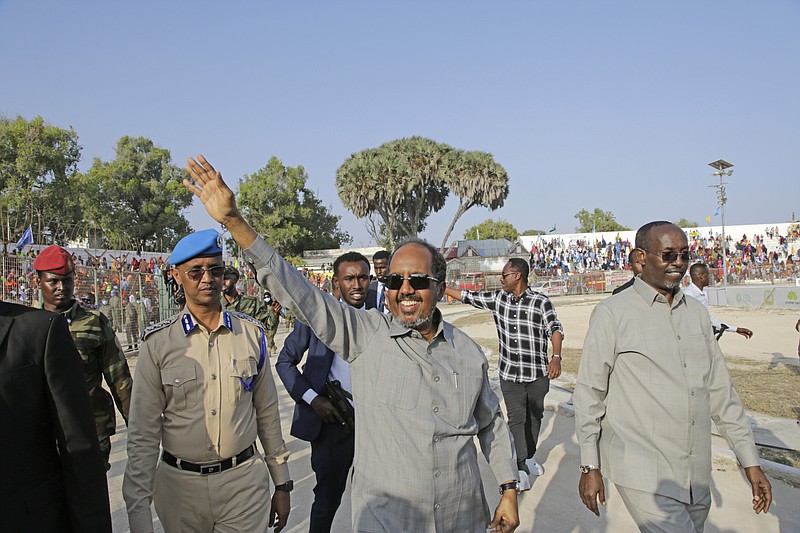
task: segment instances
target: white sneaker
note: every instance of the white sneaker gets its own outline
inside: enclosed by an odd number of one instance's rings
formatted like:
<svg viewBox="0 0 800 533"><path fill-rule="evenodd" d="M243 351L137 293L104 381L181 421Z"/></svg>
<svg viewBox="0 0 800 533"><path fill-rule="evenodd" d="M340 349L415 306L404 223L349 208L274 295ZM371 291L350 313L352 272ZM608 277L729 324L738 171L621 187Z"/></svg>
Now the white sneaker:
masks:
<svg viewBox="0 0 800 533"><path fill-rule="evenodd" d="M525 471L519 470L518 474L520 479L518 492L527 491L531 489L531 485L530 481L529 476Z"/></svg>
<svg viewBox="0 0 800 533"><path fill-rule="evenodd" d="M537 476L541 476L544 472L544 468L533 458L531 458L526 461L526 465L529 467L530 475Z"/></svg>

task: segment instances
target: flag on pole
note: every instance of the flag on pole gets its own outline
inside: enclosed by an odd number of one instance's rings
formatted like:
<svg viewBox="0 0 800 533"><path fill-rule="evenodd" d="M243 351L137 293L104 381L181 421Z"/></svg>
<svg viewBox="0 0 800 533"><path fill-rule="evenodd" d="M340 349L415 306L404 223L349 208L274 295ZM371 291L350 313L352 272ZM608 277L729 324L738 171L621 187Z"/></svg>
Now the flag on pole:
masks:
<svg viewBox="0 0 800 533"><path fill-rule="evenodd" d="M707 222L708 223L710 224L711 220L711 216L708 216L705 218Z"/></svg>
<svg viewBox="0 0 800 533"><path fill-rule="evenodd" d="M33 244L33 240L32 229L30 225L25 231L22 236L17 242L16 247L21 252L27 244Z"/></svg>
<svg viewBox="0 0 800 533"><path fill-rule="evenodd" d="M717 207L714 213L714 216L718 216L720 212L721 208L721 206Z"/></svg>
<svg viewBox="0 0 800 533"><path fill-rule="evenodd" d="M557 230L555 223L552 228L549 232L550 233L552 233L556 231L556 228Z"/></svg>

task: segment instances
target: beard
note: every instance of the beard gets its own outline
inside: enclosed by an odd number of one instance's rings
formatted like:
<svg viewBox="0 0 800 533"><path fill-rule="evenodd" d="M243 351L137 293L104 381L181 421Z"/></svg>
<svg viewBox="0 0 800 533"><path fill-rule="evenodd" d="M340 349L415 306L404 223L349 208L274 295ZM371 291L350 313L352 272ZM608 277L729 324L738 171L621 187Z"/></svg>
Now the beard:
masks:
<svg viewBox="0 0 800 533"><path fill-rule="evenodd" d="M432 321L436 307L432 306L430 310L426 315L417 317L416 319L410 320L405 320L400 316L395 317L405 326L410 329L416 329L423 325ZM403 301L414 301L421 302L421 298L407 297L398 300L398 304Z"/></svg>

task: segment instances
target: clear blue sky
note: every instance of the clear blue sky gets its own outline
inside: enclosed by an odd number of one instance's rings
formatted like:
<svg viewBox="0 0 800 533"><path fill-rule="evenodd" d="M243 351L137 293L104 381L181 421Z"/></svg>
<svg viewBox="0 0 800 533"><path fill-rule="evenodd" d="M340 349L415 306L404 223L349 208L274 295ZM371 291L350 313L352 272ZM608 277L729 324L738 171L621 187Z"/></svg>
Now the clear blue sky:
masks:
<svg viewBox="0 0 800 533"><path fill-rule="evenodd" d="M498 212L475 208L462 217L452 237L489 217L506 219L521 231L534 228L574 231L576 211L598 207L614 212L619 222L634 228L649 220L687 218L701 223L717 206L708 163L722 157L735 165L728 189L727 224L784 222L800 210L800 104L800 4L797 0L673 2L614 1L243 2L0 0L0 116L44 117L49 123L77 130L83 150L82 170L88 169L94 157L112 160L115 143L122 135L145 136L169 151L180 166L190 154L204 153L231 182L262 167L273 154L288 165L303 165L309 174L308 186L338 215L358 246L371 244L363 224L342 206L335 189L335 170L351 153L402 137L420 135L464 149L490 151L510 174L510 197ZM443 211L430 217L424 236L439 244L456 207L453 197ZM200 206L186 212L195 230L213 226Z"/></svg>

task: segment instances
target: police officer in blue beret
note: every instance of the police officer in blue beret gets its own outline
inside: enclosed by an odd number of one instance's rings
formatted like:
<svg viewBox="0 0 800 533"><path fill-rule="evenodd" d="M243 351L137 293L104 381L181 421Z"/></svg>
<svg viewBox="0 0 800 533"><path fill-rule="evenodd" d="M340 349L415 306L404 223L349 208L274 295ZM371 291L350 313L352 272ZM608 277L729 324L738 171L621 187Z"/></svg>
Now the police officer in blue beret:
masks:
<svg viewBox="0 0 800 533"><path fill-rule="evenodd" d="M285 526L290 508L289 493L293 487L288 468L288 454L281 432L277 390L269 368L264 366L268 356L264 325L242 313L223 309L220 300L224 271L221 235L211 228L188 235L176 245L169 259L174 280L184 292L186 304L176 316L145 331L139 354L131 404L128 435L128 459L123 486L131 533L152 532L151 500L166 532L227 530L232 531L264 531L273 525L278 532ZM256 436L261 442L265 461L255 445ZM270 499L270 475L276 490ZM159 463L159 445L164 449Z"/></svg>

